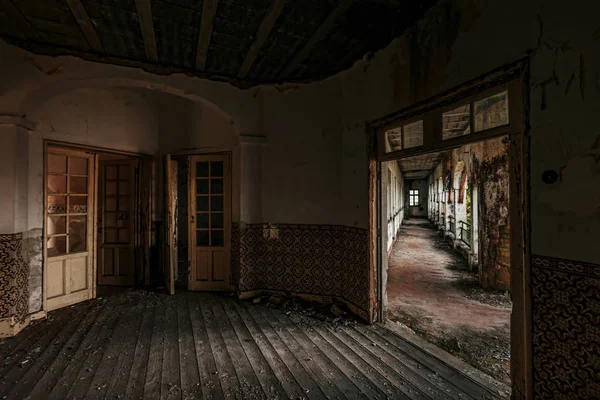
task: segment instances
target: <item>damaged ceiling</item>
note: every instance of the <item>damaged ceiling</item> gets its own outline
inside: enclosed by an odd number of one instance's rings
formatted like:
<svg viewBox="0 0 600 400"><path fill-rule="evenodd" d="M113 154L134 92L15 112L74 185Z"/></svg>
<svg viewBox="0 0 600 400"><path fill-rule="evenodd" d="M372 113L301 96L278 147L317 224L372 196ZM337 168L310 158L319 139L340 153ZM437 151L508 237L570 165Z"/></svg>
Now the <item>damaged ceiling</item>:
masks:
<svg viewBox="0 0 600 400"><path fill-rule="evenodd" d="M346 69L369 53L381 49L422 17L436 0L411 1L407 0L0 0L0 36L5 40L35 53L50 55L74 55L88 60L143 68L150 72L164 74L180 72L216 80L226 80L242 88L262 83L305 82L321 79Z"/></svg>
<svg viewBox="0 0 600 400"><path fill-rule="evenodd" d="M436 152L402 159L398 161L399 167L403 174L404 178L410 180L427 179L441 161L444 155L444 152Z"/></svg>

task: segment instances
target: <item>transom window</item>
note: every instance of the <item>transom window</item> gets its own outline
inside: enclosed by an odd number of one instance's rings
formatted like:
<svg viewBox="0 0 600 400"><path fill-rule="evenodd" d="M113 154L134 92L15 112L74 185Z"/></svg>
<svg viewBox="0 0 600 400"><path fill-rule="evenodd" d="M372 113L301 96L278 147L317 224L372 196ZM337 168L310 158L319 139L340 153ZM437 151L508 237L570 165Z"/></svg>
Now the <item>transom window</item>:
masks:
<svg viewBox="0 0 600 400"><path fill-rule="evenodd" d="M508 91L504 91L477 101L466 104L446 112L442 114L443 132L443 140L451 139L456 137L470 134L473 132L478 132L509 124Z"/></svg>
<svg viewBox="0 0 600 400"><path fill-rule="evenodd" d="M511 98L510 103L518 104L519 95L513 86L506 84L501 86L459 101L438 107L432 105L430 110L423 110L420 116L410 117L405 121L382 124L382 130L378 133L380 146L379 154L388 158L388 154L397 153L403 153L412 154L444 147L456 143L463 143L470 138L461 138L465 136L480 136L485 139L506 134L519 128L511 119L518 120L517 116L509 116L509 97ZM441 144L447 140L450 144Z"/></svg>
<svg viewBox="0 0 600 400"><path fill-rule="evenodd" d="M419 189L409 190L409 204L411 207L415 206L419 206Z"/></svg>
<svg viewBox="0 0 600 400"><path fill-rule="evenodd" d="M423 120L419 120L419 121L403 125L398 128L392 129L386 132L386 152L390 152L412 148L418 147L423 145L423 141L424 125Z"/></svg>

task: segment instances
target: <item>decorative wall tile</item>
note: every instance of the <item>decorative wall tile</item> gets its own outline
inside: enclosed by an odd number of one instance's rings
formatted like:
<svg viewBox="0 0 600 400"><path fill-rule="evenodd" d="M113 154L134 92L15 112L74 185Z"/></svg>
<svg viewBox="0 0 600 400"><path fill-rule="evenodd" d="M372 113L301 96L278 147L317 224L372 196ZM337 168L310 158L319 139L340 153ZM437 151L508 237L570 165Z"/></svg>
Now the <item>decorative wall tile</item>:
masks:
<svg viewBox="0 0 600 400"><path fill-rule="evenodd" d="M340 297L364 311L368 310L368 231L364 229L330 225L275 224L249 224L239 228L239 291L259 290L263 289L297 293ZM237 258L236 249L232 249L232 260ZM233 275L237 273L237 265L232 264Z"/></svg>
<svg viewBox="0 0 600 400"><path fill-rule="evenodd" d="M537 399L596 399L600 396L600 266L596 265L532 255L533 316L534 393Z"/></svg>
<svg viewBox="0 0 600 400"><path fill-rule="evenodd" d="M239 223L232 223L231 236L231 247L230 270L230 281L232 286L237 287L239 283L240 273L239 269L240 263L240 228Z"/></svg>
<svg viewBox="0 0 600 400"><path fill-rule="evenodd" d="M0 235L0 318L13 317L20 323L28 313L29 304L28 281L28 267L23 258L22 251L22 243L23 237L21 233L15 234L4 234Z"/></svg>

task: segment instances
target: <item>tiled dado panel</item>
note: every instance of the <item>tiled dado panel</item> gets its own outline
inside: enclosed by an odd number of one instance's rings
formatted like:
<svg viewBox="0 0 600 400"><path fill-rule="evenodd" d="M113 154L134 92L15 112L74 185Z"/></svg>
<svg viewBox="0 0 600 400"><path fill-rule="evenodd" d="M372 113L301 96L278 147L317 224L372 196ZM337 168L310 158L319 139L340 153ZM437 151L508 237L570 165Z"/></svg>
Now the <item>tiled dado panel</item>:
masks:
<svg viewBox="0 0 600 400"><path fill-rule="evenodd" d="M367 229L328 225L277 224L247 224L233 227L232 242L232 282L238 284L241 292L264 289L306 294L340 297L366 312L368 308L368 233ZM236 240L240 247L236 249Z"/></svg>
<svg viewBox="0 0 600 400"><path fill-rule="evenodd" d="M532 255L533 312L534 393L537 399L600 399L600 265L595 265Z"/></svg>
<svg viewBox="0 0 600 400"><path fill-rule="evenodd" d="M28 285L28 267L23 258L22 252L23 238L21 233L15 234L0 234L0 318L13 317L20 322L28 313L29 300Z"/></svg>

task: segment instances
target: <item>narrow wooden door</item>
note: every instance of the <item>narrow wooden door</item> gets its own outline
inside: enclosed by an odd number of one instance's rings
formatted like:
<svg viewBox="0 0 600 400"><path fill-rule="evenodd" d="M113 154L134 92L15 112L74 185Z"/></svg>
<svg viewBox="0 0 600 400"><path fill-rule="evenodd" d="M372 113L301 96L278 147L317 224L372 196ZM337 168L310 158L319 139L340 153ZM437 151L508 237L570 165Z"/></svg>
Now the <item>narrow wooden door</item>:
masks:
<svg viewBox="0 0 600 400"><path fill-rule="evenodd" d="M47 311L68 306L92 298L94 285L93 274L94 247L93 234L94 196L95 168L95 156L84 152L52 147L48 147L46 156L45 233L44 304Z"/></svg>
<svg viewBox="0 0 600 400"><path fill-rule="evenodd" d="M135 271L135 169L137 163L137 159L121 159L117 160L103 160L99 162L98 231L98 259L97 276L99 285L115 285L130 286L134 285Z"/></svg>
<svg viewBox="0 0 600 400"><path fill-rule="evenodd" d="M231 192L230 169L230 157L226 155L212 155L208 156L194 156L190 157L189 213L190 217L189 232L190 265L188 286L190 290L230 290L230 260L231 238Z"/></svg>
<svg viewBox="0 0 600 400"><path fill-rule="evenodd" d="M177 164L172 160L170 155L165 156L165 220L164 247L163 273L166 287L169 294L174 294L175 290L175 269L177 253L175 244L176 222L177 183Z"/></svg>

